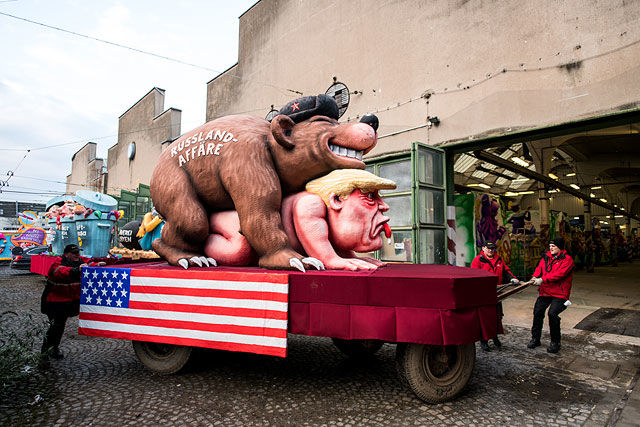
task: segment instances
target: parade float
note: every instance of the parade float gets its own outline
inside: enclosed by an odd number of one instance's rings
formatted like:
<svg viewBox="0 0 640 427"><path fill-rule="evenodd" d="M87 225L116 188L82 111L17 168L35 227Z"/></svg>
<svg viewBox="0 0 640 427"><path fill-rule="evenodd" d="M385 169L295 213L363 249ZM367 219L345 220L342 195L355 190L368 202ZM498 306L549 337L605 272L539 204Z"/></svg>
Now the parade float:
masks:
<svg viewBox="0 0 640 427"><path fill-rule="evenodd" d="M46 204L46 212L44 216L47 223L47 230L43 230L48 236L46 242L50 247L49 253L31 257L31 271L40 274L46 274L50 266L63 252L64 247L70 244L78 244L82 256L92 258L107 257L112 246L117 221L123 212L117 210L117 201L111 196L101 193L85 190L78 190L74 195L61 196L49 200Z"/></svg>
<svg viewBox="0 0 640 427"><path fill-rule="evenodd" d="M19 212L17 216L17 227L11 227L11 229L4 229L0 231L0 262L5 261L19 260L23 257L23 253L28 250L38 248L47 245L47 234L43 223L37 212L26 210L28 211Z"/></svg>
<svg viewBox="0 0 640 427"><path fill-rule="evenodd" d="M286 357L288 333L332 338L338 349L350 356L372 355L385 343L395 344L398 373L421 400L434 403L451 399L461 392L471 376L475 362L475 341L494 338L499 331L496 319L496 277L484 271L444 265L388 264L361 254L377 250L390 235L386 205L377 191L395 187L394 183L365 172L362 157L377 144L378 118L366 114L359 123L338 123L338 107L333 99L323 95L298 98L284 106L270 122L250 116L227 116L212 121L181 136L162 153L151 179L151 193L158 220L153 215L145 222L163 226L147 241L164 260L139 264L83 268L79 334L132 340L135 352L143 364L152 371L169 374L184 368L194 347L208 348ZM128 244L140 244L131 236L137 225L132 225Z"/></svg>

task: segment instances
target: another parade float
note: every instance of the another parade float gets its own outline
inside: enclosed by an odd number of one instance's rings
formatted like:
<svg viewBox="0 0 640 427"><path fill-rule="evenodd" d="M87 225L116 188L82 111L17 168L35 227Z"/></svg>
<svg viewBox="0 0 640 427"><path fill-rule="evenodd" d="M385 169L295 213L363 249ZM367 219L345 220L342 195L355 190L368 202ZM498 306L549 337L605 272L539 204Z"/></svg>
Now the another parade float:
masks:
<svg viewBox="0 0 640 427"><path fill-rule="evenodd" d="M158 373L176 373L186 365L194 346L286 357L288 333L332 338L337 348L351 357L374 354L385 342L395 344L398 374L422 400L433 403L449 400L462 391L470 378L475 362L475 341L494 338L499 331L496 319L496 277L481 270L439 265L385 263L371 257L356 255L378 250L390 235L386 204L377 193L396 184L366 172L362 157L377 143L378 118L366 114L359 123L338 123L338 107L330 96L320 95L300 98L287 104L270 122L250 116L228 116L211 121L174 141L161 155L151 180L151 196L164 225L152 240L153 248L166 262L83 268L79 334L132 340L135 353L146 367Z"/></svg>

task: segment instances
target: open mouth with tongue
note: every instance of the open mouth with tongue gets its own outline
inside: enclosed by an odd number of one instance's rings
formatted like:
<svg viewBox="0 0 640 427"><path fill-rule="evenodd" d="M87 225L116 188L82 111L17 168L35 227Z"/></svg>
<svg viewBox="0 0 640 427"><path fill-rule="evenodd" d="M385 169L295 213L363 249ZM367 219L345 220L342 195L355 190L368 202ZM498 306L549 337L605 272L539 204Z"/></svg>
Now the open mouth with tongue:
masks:
<svg viewBox="0 0 640 427"><path fill-rule="evenodd" d="M390 227L387 221L383 225L384 229L385 237L387 237L387 243L390 244L391 242L391 235L392 235Z"/></svg>

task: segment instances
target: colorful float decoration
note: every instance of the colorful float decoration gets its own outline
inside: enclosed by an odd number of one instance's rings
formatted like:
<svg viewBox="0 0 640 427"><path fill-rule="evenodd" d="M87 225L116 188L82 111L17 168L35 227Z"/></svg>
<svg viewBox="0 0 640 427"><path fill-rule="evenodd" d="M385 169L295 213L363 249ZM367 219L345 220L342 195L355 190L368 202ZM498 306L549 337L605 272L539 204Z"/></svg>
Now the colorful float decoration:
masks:
<svg viewBox="0 0 640 427"><path fill-rule="evenodd" d="M25 211L18 214L18 219L21 225L17 232L10 237L10 241L13 246L18 246L23 248L27 248L31 246L42 245L46 245L46 231L41 227L34 226L38 219L38 213L31 211ZM3 238L3 245L5 245L4 240Z"/></svg>
<svg viewBox="0 0 640 427"><path fill-rule="evenodd" d="M338 123L338 107L334 99L326 95L300 97L286 104L270 122L260 118L242 115L221 117L187 133L172 143L161 155L153 173L150 184L151 196L155 207L165 223L161 236L153 241L153 249L170 264L185 268L207 266L219 262L209 254L220 254L219 246L212 244L211 234L225 235L212 231L211 214L235 210L238 220L239 230L255 257L258 266L274 269L324 269L323 263L313 255L306 256L294 247L291 234L286 232L280 208L284 198L302 192L308 182L337 169L364 169L363 155L373 149L377 142L378 118L367 114L357 123Z"/></svg>
<svg viewBox="0 0 640 427"><path fill-rule="evenodd" d="M78 244L83 256L94 257L106 256L111 246L111 237L115 231L115 223L125 212L116 209L117 201L112 197L102 193L84 190L78 190L74 196L53 199L48 203L49 207L45 215L49 225L54 231L54 237L52 247L54 253L61 254L64 247L69 244Z"/></svg>

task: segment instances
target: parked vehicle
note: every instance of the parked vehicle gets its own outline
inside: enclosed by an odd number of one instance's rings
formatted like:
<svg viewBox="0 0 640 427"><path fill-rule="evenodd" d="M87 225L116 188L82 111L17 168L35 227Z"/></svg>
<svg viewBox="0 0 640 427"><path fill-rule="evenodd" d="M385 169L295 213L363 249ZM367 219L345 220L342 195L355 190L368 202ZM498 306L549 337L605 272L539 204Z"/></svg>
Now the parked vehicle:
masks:
<svg viewBox="0 0 640 427"><path fill-rule="evenodd" d="M23 270L30 270L31 262L31 256L46 253L48 250L48 246L44 245L35 246L25 249L17 246L12 249L12 259L10 265L11 268Z"/></svg>

